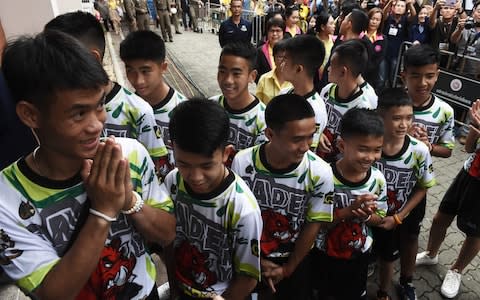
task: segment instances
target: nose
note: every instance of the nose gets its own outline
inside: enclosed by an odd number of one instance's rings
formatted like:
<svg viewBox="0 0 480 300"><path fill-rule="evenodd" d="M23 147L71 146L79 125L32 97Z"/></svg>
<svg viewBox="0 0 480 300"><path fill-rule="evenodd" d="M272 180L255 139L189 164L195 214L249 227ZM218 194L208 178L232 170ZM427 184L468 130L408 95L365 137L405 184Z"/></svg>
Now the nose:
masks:
<svg viewBox="0 0 480 300"><path fill-rule="evenodd" d="M201 171L199 168L192 168L189 173L188 176L189 181L193 183L197 183L201 182L201 181L203 177Z"/></svg>
<svg viewBox="0 0 480 300"><path fill-rule="evenodd" d="M138 86L142 85L145 81L143 76L139 74L140 75L137 75L134 81L137 86Z"/></svg>
<svg viewBox="0 0 480 300"><path fill-rule="evenodd" d="M102 111L97 111L90 114L91 115L90 119L86 128L89 133L94 134L101 134L99 133L103 130L105 119L106 121L106 113L104 108Z"/></svg>

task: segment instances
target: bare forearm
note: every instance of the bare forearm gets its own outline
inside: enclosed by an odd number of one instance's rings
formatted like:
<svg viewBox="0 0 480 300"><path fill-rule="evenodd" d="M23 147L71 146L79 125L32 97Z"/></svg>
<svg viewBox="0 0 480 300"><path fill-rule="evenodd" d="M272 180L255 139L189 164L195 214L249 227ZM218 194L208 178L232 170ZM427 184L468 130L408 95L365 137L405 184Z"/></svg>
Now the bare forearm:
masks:
<svg viewBox="0 0 480 300"><path fill-rule="evenodd" d="M307 222L304 226L298 238L295 243L294 251L291 253L287 262L284 266L290 274L294 272L297 267L302 261L308 253L312 247L316 237L323 223L319 222Z"/></svg>
<svg viewBox="0 0 480 300"><path fill-rule="evenodd" d="M400 218L401 220L405 219L408 215L422 200L425 196L427 192L427 189L423 188L415 188L415 189L412 195L405 205L403 209L397 214Z"/></svg>
<svg viewBox="0 0 480 300"><path fill-rule="evenodd" d="M227 300L245 300L251 293L257 284L257 280L251 277L241 275L237 275L230 283L226 291L221 296Z"/></svg>
<svg viewBox="0 0 480 300"><path fill-rule="evenodd" d="M470 129L467 136L465 144L465 149L467 153L472 153L475 151L476 147L476 142L480 136L480 135L475 129L471 128ZM472 126L474 125L469 125Z"/></svg>
<svg viewBox="0 0 480 300"><path fill-rule="evenodd" d="M161 209L151 207L148 205L144 205L140 211L129 216L134 222L136 229L141 233L143 237L149 241L161 244L163 246L170 244L175 237L175 219L173 215Z"/></svg>
<svg viewBox="0 0 480 300"><path fill-rule="evenodd" d="M432 144L432 146L431 155L434 156L438 157L447 158L451 156L452 152L452 150L441 145L437 144Z"/></svg>
<svg viewBox="0 0 480 300"><path fill-rule="evenodd" d="M89 215L77 238L70 249L60 260L44 279L41 285L35 292L39 299L74 299L83 287L97 265L107 237L110 223L93 215Z"/></svg>

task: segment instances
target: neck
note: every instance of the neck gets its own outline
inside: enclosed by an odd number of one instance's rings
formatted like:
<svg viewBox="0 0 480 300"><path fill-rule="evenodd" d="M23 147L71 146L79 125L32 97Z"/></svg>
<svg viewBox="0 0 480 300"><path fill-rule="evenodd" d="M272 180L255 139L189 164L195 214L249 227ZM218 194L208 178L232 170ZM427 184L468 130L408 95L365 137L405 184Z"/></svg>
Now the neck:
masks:
<svg viewBox="0 0 480 300"><path fill-rule="evenodd" d="M113 81L109 80L109 82L108 82L105 92L107 96L113 89L114 85Z"/></svg>
<svg viewBox="0 0 480 300"><path fill-rule="evenodd" d="M290 162L288 158L282 157L278 155L278 151L275 151L275 149L272 149L272 147L271 143L267 143L265 146L265 156L267 161L270 166L276 169L285 169L289 167L290 166Z"/></svg>
<svg viewBox="0 0 480 300"><path fill-rule="evenodd" d="M344 159L340 159L336 164L337 169L342 177L349 181L353 182L355 183L360 182L365 178L367 174L366 172L362 172L360 173L353 169Z"/></svg>
<svg viewBox="0 0 480 300"><path fill-rule="evenodd" d="M235 23L239 23L241 18L241 15L237 15L239 16L232 16L232 21Z"/></svg>
<svg viewBox="0 0 480 300"><path fill-rule="evenodd" d="M368 36L372 36L372 35L376 34L377 30L375 29L368 28L367 31Z"/></svg>
<svg viewBox="0 0 480 300"><path fill-rule="evenodd" d="M358 88L358 85L355 79L353 82L352 80L348 80L348 83L337 85L338 89L338 95L341 99L345 99L352 95Z"/></svg>
<svg viewBox="0 0 480 300"><path fill-rule="evenodd" d="M412 98L412 102L414 107L420 107L420 108L425 106L428 105L432 98L431 94L429 94L427 98L417 99Z"/></svg>
<svg viewBox="0 0 480 300"><path fill-rule="evenodd" d="M298 78L301 79L296 81L298 82L292 83L294 86L295 95L296 94L302 96L304 96L311 92L314 88L314 85L312 80L307 80L304 78Z"/></svg>
<svg viewBox="0 0 480 300"><path fill-rule="evenodd" d="M359 34L354 33L350 31L351 32L347 32L344 36L344 41L353 40L353 39L357 39L359 38Z"/></svg>
<svg viewBox="0 0 480 300"><path fill-rule="evenodd" d="M241 110L245 108L253 102L255 98L247 90L247 91L238 97L234 99L225 99L228 103L229 107L235 110Z"/></svg>
<svg viewBox="0 0 480 300"><path fill-rule="evenodd" d="M403 147L405 136L399 136L385 135L383 144L382 148L382 152L390 156L397 154L401 149Z"/></svg>
<svg viewBox="0 0 480 300"><path fill-rule="evenodd" d="M153 91L150 95L145 96L144 99L145 100L152 106L154 106L164 100L168 93L170 88L165 82L162 82L157 89Z"/></svg>
<svg viewBox="0 0 480 300"><path fill-rule="evenodd" d="M322 32L317 33L317 37L318 36L320 40L328 40L330 37L331 36L327 33L322 31Z"/></svg>
<svg viewBox="0 0 480 300"><path fill-rule="evenodd" d="M71 178L77 174L82 169L83 160L55 153L44 147L39 146L26 160L29 167L34 170L34 172L43 177L53 180L65 180Z"/></svg>

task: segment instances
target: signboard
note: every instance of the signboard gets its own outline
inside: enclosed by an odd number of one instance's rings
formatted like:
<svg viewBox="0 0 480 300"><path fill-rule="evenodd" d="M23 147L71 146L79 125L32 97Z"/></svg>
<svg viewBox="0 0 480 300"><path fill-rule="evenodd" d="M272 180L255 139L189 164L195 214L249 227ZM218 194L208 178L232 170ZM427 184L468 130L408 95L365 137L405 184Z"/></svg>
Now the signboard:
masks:
<svg viewBox="0 0 480 300"><path fill-rule="evenodd" d="M478 91L480 91L480 82L457 74L442 70L440 70L439 77L435 86L432 91L434 94L448 102L451 102L455 104L466 108L470 108L473 102L478 98L480 98L480 95Z"/></svg>

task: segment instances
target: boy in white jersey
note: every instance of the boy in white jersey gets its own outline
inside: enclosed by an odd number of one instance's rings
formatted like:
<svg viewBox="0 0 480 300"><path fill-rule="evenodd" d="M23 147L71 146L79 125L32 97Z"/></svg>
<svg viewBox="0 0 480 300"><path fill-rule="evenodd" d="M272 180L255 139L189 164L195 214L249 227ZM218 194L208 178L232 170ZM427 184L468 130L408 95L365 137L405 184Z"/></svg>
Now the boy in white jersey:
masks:
<svg viewBox="0 0 480 300"><path fill-rule="evenodd" d="M17 114L22 121L36 133L40 146L32 153L6 168L0 173L0 219L2 270L19 286L40 299L109 299L127 296L131 299L154 299L156 293L155 282L155 268L145 246L146 239L165 245L173 240L175 233L175 218L168 213L174 208L171 199L161 191L152 161L144 147L133 139L111 138L101 141L100 137L106 117L104 106L108 77L99 62L76 40L65 33L48 30L34 37L23 37L10 44L4 52L2 69L16 103Z"/></svg>
<svg viewBox="0 0 480 300"><path fill-rule="evenodd" d="M401 274L403 265L407 260L407 264L415 258L416 252L412 252L411 239L417 239L419 226L424 216L413 209L421 203L427 193L427 189L435 185L431 156L426 145L419 140L407 135L407 130L411 126L413 118L413 108L411 100L402 88L387 89L380 93L378 110L384 121L385 132L381 158L376 164L377 168L385 175L387 182L387 201L388 207L387 216L383 220L382 228L373 228L374 246L373 251L379 259L379 289L377 293L377 299L382 300L390 299L388 292L393 276L393 265L395 260L400 257ZM409 299L413 296L408 294Z"/></svg>
<svg viewBox="0 0 480 300"><path fill-rule="evenodd" d="M450 157L454 146L454 137L453 133L454 123L454 112L451 106L432 94L431 92L438 78L439 71L439 52L428 45L421 44L410 47L404 54L404 70L401 75L404 83L407 87L408 94L413 103L413 124L409 130L410 135L420 140L426 144L432 156L442 157L446 158ZM412 259L404 261L402 271L400 275L400 283L404 294L409 295L409 300L414 298L415 292L411 283L415 267L415 260L413 256L408 256ZM425 213L426 203L426 196L422 202L417 205L412 213L419 215L418 219L422 220ZM418 252L418 233L415 239L412 235L409 244L412 254ZM418 232L420 231L420 221L418 227Z"/></svg>
<svg viewBox="0 0 480 300"><path fill-rule="evenodd" d="M327 125L321 137L319 147L317 153L327 161L332 162L336 161L339 157L339 150L337 146L337 139L339 135L339 127L341 118L348 110L356 107L361 108L375 109L370 100L357 83L357 79L366 68L368 61L368 55L366 50L361 41L354 39L343 42L335 48L332 54L330 63L328 76L330 83L323 88L320 95L325 103L328 117Z"/></svg>
<svg viewBox="0 0 480 300"><path fill-rule="evenodd" d="M237 151L265 142L265 121L264 117L265 109L265 105L255 96L250 93L247 86L255 80L257 72L254 68L256 64L256 50L250 43L234 42L224 46L220 55L217 77L218 83L223 94L209 98L218 103L225 108L229 116L230 122L230 131L228 140L229 144L233 145L233 149L227 162L229 167Z"/></svg>
<svg viewBox="0 0 480 300"><path fill-rule="evenodd" d="M161 135L161 133L157 128L152 108L142 99L117 83L109 81L107 91L105 107L107 114L107 118L104 129L103 136L127 137L136 139L143 144L148 151L155 164L157 173L161 179L172 169L168 159L168 152ZM84 12L78 11L77 12L67 13L56 17L45 25L45 29L59 30L68 34L79 40L102 63L105 51L105 39L103 30L101 25L92 14Z"/></svg>
<svg viewBox="0 0 480 300"><path fill-rule="evenodd" d="M177 223L176 238L172 246L167 249L167 265L172 296L178 296L180 300L191 299L210 299L220 295L226 299L245 299L251 292L260 278L260 270L259 243L261 235L262 225L260 210L251 191L242 179L224 165L229 156L232 146L228 145L229 127L229 118L225 110L215 102L205 99L192 99L178 105L172 112L169 128L172 141L177 169L168 174L162 187L173 198Z"/></svg>
<svg viewBox="0 0 480 300"><path fill-rule="evenodd" d="M316 244L316 287L319 293L327 299L366 299L366 289L368 258L368 253L372 243L371 233L369 227L380 225L387 209L386 181L382 173L371 165L380 158L383 140L384 129L382 120L373 110L354 108L344 114L340 126L340 137L338 141L338 146L343 156L336 163L332 163L334 178L335 189L333 202L334 206L334 226L320 232Z"/></svg>
<svg viewBox="0 0 480 300"><path fill-rule="evenodd" d="M292 83L293 88L283 93L293 93L301 96L309 102L315 113L315 121L317 129L313 138L311 147L312 151L316 151L319 143L320 135L323 131L327 123L327 114L324 103L321 99L319 95L315 90L313 80L316 73L323 62L325 54L325 49L322 42L314 36L310 35L301 35L293 39L289 39L282 41L285 51L284 60L280 63L279 67L285 80Z"/></svg>
<svg viewBox="0 0 480 300"><path fill-rule="evenodd" d="M233 162L232 169L243 178L252 190L262 210L263 230L261 241L262 273L266 284L259 288L259 299L295 299L308 299L311 290L310 279L310 262L309 251L321 226L332 221L332 199L333 185L331 167L309 150L316 129L315 114L310 104L302 97L294 94L286 94L275 97L267 106L266 113L267 128L266 133L269 142L249 148L238 153ZM272 294L267 288L267 282L276 293Z"/></svg>
<svg viewBox="0 0 480 300"><path fill-rule="evenodd" d="M471 121L465 145L465 150L471 154L445 194L435 215L431 227L426 251L419 253L416 258L416 265L434 265L438 263L438 254L440 247L446 236L446 231L457 215L457 225L460 230L465 233L466 237L459 252L458 256L446 274L441 287L441 291L442 295L448 298L453 298L457 295L460 288L462 273L467 266L477 255L480 249L480 233L479 214L480 210L478 198L479 193L480 163L479 147L480 131L480 99L472 104L470 111Z"/></svg>
<svg viewBox="0 0 480 300"><path fill-rule="evenodd" d="M168 127L171 111L181 102L187 100L185 96L175 90L166 83L163 77L167 70L168 65L165 60L166 54L165 43L159 35L151 31L136 31L131 33L120 43L120 56L125 65L127 78L135 89L137 94L148 102L152 106L154 113L157 125L160 129L165 143L169 152L170 163L174 164L172 146L169 134Z"/></svg>
<svg viewBox="0 0 480 300"><path fill-rule="evenodd" d="M431 92L438 78L439 70L439 52L428 45L421 44L410 47L404 54L404 70L401 75L404 82L407 88L409 97L412 99L414 112L414 116L413 125L409 132L413 136L423 141L429 147L430 153L434 156L447 158L451 156L452 151L454 147L454 137L453 133L454 121L454 113L452 107L448 104L432 94Z"/></svg>

